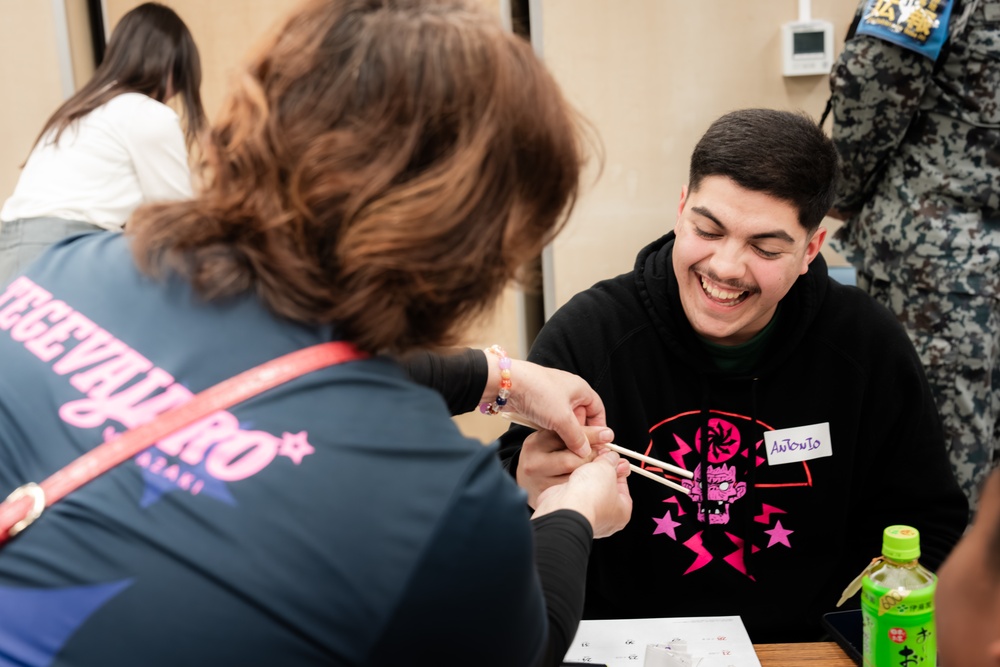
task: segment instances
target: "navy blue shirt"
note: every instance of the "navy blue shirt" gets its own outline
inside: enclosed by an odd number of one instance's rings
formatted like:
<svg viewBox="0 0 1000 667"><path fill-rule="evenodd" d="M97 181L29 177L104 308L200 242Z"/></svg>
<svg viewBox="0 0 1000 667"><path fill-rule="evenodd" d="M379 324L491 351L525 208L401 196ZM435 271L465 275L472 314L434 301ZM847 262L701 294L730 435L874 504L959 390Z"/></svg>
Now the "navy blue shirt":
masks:
<svg viewBox="0 0 1000 667"><path fill-rule="evenodd" d="M501 468L494 449L460 435L438 393L411 383L394 361L375 357L314 372L178 432L62 500L0 552L0 665L179 665L282 664L387 665L422 664L530 665L546 644L546 610L532 558L532 537L523 494ZM206 305L179 278L157 283L136 271L124 236L99 232L58 243L0 295L0 497L27 481L40 481L111 435L136 425L219 381L282 354L338 337L332 328L303 326L275 317L250 296Z"/></svg>

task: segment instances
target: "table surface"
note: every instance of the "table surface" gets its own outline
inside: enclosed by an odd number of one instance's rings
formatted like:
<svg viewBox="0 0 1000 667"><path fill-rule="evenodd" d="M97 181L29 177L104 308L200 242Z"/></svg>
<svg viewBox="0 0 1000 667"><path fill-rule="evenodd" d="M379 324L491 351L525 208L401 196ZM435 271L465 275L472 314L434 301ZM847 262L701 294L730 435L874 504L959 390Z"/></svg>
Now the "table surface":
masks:
<svg viewBox="0 0 1000 667"><path fill-rule="evenodd" d="M754 647L762 667L856 667L852 659L834 642L816 642L812 643L758 644Z"/></svg>

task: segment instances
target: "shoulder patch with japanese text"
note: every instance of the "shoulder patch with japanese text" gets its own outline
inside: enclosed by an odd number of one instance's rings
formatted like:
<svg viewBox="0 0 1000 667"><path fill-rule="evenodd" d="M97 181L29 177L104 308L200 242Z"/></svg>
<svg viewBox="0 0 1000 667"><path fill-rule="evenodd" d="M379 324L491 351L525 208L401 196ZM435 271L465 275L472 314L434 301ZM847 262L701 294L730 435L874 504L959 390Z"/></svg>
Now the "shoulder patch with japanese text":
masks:
<svg viewBox="0 0 1000 667"><path fill-rule="evenodd" d="M857 35L866 35L896 44L936 61L947 39L949 22L955 0L868 0L862 14L857 30Z"/></svg>

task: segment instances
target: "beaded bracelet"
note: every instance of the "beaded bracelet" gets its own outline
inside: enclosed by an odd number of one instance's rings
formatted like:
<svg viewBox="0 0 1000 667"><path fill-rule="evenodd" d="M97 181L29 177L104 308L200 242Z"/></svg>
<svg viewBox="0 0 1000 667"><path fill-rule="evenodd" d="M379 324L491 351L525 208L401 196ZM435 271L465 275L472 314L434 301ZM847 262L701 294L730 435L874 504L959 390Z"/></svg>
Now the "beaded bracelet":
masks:
<svg viewBox="0 0 1000 667"><path fill-rule="evenodd" d="M500 369L500 383L497 397L493 403L483 403L478 407L483 414L491 415L495 415L502 411L504 407L507 403L511 392L511 360L504 349L498 345L493 345L486 350L499 358L498 364Z"/></svg>

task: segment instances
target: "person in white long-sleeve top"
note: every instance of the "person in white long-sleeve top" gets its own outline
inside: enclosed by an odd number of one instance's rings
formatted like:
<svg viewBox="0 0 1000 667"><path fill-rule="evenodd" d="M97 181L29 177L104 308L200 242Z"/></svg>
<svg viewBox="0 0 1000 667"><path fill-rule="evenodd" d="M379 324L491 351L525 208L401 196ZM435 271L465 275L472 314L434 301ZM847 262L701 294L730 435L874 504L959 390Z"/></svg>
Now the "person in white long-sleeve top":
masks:
<svg viewBox="0 0 1000 667"><path fill-rule="evenodd" d="M81 231L121 231L134 210L144 203L191 198L194 190L187 152L206 122L200 95L201 67L197 48L185 23L171 8L155 3L146 3L125 14L113 32L104 59L91 80L49 117L24 165L14 191L0 210L0 284L6 283L52 243ZM177 94L182 103L185 123L166 102Z"/></svg>

